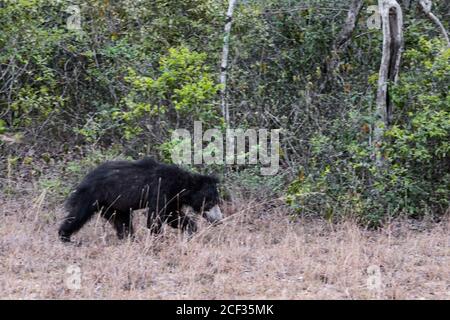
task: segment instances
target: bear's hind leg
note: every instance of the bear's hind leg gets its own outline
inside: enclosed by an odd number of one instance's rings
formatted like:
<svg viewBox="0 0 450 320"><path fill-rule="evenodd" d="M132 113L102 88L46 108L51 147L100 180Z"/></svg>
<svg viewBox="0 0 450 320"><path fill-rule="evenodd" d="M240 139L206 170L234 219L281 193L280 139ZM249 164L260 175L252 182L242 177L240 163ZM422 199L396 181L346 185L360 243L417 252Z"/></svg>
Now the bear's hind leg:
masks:
<svg viewBox="0 0 450 320"><path fill-rule="evenodd" d="M59 229L58 233L60 239L64 242L70 242L70 238L72 234L78 231L92 216L95 212L95 207L88 203L83 204L69 209L69 213L64 220Z"/></svg>

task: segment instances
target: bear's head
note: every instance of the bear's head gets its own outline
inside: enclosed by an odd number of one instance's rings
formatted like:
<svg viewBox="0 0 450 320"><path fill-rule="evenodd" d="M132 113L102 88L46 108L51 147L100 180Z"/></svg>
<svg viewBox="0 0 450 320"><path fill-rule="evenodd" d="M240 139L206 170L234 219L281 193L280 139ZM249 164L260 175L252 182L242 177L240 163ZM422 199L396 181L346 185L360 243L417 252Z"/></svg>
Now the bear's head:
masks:
<svg viewBox="0 0 450 320"><path fill-rule="evenodd" d="M214 223L220 221L223 217L222 213L219 207L219 203L220 199L217 184L218 186L219 181L216 177L212 176L203 175L195 174L193 180L192 186L188 193L187 201L186 205L190 206L196 213L201 213L209 222Z"/></svg>

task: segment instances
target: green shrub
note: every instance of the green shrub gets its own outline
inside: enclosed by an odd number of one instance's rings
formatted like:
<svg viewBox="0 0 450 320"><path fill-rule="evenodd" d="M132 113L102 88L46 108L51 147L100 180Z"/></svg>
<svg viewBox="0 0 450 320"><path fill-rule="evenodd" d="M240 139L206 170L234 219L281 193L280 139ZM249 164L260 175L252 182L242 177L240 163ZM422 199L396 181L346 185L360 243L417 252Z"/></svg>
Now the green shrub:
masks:
<svg viewBox="0 0 450 320"><path fill-rule="evenodd" d="M217 96L220 86L213 80L215 75L205 63L207 54L191 51L187 47L170 48L167 55L162 57L159 62L159 75L155 77L140 75L130 68L129 74L125 79L132 89L123 100L124 110L113 112L113 118L121 122L125 138L129 141L136 139L140 141L149 137L156 136L160 140L167 140L172 128L192 128L194 121L201 121L206 125L212 127L222 127L223 123L217 103Z"/></svg>
<svg viewBox="0 0 450 320"><path fill-rule="evenodd" d="M428 40L420 38L415 49L407 50L404 55L405 59L401 80L392 90L392 97L396 105L394 123L385 133L386 141L383 152L387 164L381 170L374 165L372 157L373 149L370 142L370 127L373 122L370 110L360 111L355 108L341 118L335 120L328 133L316 135L311 141L312 156L308 167L300 170L298 178L292 182L288 190L288 202L302 214L321 214L327 218L334 219L345 216L352 216L375 226L388 217L403 214L418 217L428 214L443 214L450 206L450 100L448 94L448 87L450 72L450 50L439 40Z"/></svg>

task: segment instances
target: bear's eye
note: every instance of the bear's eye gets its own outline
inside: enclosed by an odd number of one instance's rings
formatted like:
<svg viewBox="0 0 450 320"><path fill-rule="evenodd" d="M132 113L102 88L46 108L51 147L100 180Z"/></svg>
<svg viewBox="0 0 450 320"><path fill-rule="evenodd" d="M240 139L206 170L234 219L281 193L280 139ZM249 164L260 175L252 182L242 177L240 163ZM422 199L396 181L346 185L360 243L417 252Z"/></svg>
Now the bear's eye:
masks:
<svg viewBox="0 0 450 320"><path fill-rule="evenodd" d="M207 202L206 204L205 202L204 209L206 211L207 211L211 210L214 206L215 204L211 202Z"/></svg>

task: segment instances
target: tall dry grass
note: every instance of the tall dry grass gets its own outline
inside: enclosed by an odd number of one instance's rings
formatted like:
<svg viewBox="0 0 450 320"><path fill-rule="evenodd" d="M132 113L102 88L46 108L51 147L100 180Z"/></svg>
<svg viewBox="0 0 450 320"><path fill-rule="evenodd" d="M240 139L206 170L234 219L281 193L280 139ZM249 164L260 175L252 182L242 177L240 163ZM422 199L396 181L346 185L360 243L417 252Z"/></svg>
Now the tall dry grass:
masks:
<svg viewBox="0 0 450 320"><path fill-rule="evenodd" d="M317 220L292 220L283 206L275 202L245 199L223 208L227 217L221 225L214 227L202 224L199 233L189 240L167 227L163 235L157 237L148 235L142 215L136 213L134 221L137 232L136 241L118 241L111 227L96 217L73 238L75 243L67 245L57 239L58 220L64 216L62 209L49 209L49 195L42 193L30 199L29 195L0 198L0 297L4 299L16 298L25 299L217 299L444 299L450 299L450 240L449 233L450 219L446 218L438 224L412 221L395 221L380 230L366 230L351 222L332 224ZM70 266L80 269L80 290L69 289L67 283L74 275Z"/></svg>

